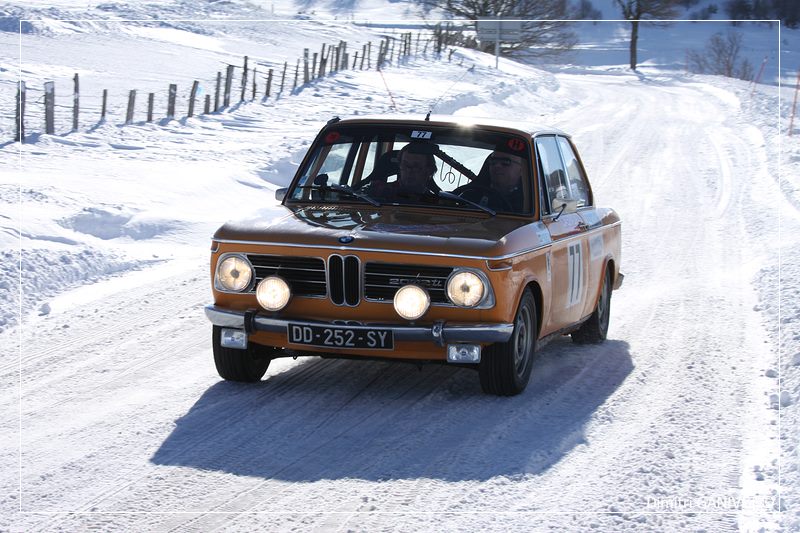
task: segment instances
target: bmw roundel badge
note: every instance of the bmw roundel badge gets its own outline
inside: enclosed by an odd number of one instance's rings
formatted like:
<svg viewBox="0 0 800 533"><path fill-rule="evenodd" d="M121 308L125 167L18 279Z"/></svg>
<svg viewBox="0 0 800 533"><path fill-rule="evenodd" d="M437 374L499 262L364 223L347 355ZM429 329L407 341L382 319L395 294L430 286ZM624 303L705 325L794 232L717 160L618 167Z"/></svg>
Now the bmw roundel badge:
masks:
<svg viewBox="0 0 800 533"><path fill-rule="evenodd" d="M349 235L347 236L343 236L338 238L338 241L342 244L348 244L354 241L354 237Z"/></svg>

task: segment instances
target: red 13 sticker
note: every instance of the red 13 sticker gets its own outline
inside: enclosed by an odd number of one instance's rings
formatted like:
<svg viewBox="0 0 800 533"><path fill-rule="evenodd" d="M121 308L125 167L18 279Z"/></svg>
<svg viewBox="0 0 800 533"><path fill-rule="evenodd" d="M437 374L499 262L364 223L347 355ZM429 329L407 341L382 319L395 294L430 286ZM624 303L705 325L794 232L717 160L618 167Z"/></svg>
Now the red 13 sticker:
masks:
<svg viewBox="0 0 800 533"><path fill-rule="evenodd" d="M525 144L522 140L518 139L509 139L507 143L507 145L511 150L516 151L520 151L524 150L525 146Z"/></svg>

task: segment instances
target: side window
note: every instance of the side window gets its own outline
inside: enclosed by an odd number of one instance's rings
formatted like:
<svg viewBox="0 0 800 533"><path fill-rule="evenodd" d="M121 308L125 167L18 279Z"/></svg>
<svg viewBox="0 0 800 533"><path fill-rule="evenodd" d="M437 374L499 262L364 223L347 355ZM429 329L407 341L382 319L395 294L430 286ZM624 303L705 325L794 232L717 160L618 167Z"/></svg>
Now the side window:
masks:
<svg viewBox="0 0 800 533"><path fill-rule="evenodd" d="M568 184L572 199L576 199L578 208L590 204L590 196L586 178L583 173L571 145L567 139L562 137L558 137L558 144L560 148L563 159L566 165L566 172L568 179Z"/></svg>
<svg viewBox="0 0 800 533"><path fill-rule="evenodd" d="M560 156L555 136L544 136L536 138L536 145L539 159L541 164L542 174L546 191L546 196L550 206L555 199L565 199L570 197L569 187L567 179L567 175Z"/></svg>
<svg viewBox="0 0 800 533"><path fill-rule="evenodd" d="M363 161L363 166L360 175L361 179L367 176L374 170L375 162L377 159L377 142L370 142L362 144L359 154L359 161Z"/></svg>

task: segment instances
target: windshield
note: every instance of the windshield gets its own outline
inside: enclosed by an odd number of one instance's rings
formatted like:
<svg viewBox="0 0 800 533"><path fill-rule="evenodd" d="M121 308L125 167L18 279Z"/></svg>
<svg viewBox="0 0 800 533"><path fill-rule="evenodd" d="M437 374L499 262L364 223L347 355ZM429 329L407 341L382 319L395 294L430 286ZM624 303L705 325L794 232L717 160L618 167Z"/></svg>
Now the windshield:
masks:
<svg viewBox="0 0 800 533"><path fill-rule="evenodd" d="M343 125L328 129L307 160L287 197L288 201L323 203L369 203L375 205L404 205L427 206L496 213L529 214L532 210L530 143L523 137L466 127L430 127L415 125Z"/></svg>

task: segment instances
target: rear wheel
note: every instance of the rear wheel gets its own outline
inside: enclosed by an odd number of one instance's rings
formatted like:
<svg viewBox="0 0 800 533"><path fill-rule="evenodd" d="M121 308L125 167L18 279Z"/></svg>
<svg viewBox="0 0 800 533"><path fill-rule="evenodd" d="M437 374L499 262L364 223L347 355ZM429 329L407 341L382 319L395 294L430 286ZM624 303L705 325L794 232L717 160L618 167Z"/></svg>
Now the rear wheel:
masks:
<svg viewBox="0 0 800 533"><path fill-rule="evenodd" d="M257 382L263 377L270 363L270 359L268 353L269 349L253 343L248 343L248 347L243 350L222 347L221 342L221 327L213 325L212 341L215 365L219 375L226 380L244 382Z"/></svg>
<svg viewBox="0 0 800 533"><path fill-rule="evenodd" d="M611 269L606 269L603 283L597 305L594 311L588 320L581 325L579 329L571 334L573 342L580 344L603 342L606 338L609 325L610 308L611 290Z"/></svg>
<svg viewBox="0 0 800 533"><path fill-rule="evenodd" d="M526 290L520 302L514 323L514 329L509 341L502 343L497 343L489 347L479 366L479 373L482 390L486 393L504 396L511 396L521 393L526 387L530 379L537 339L537 319L535 303L531 292Z"/></svg>

